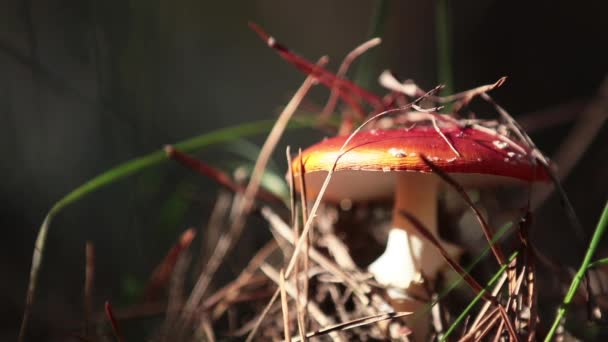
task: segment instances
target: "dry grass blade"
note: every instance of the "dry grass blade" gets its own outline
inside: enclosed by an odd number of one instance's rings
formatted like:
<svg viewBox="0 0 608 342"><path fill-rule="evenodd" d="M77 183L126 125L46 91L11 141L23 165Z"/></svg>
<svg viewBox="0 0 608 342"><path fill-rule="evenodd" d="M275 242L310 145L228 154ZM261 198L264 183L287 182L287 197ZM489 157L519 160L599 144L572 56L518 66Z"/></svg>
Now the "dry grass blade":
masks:
<svg viewBox="0 0 608 342"><path fill-rule="evenodd" d="M499 311L498 313L498 308L494 308L492 311L487 314L481 319L477 325L471 326L467 333L462 336L459 341L469 341L477 337L479 333L489 325L495 318L499 318L500 316Z"/></svg>
<svg viewBox="0 0 608 342"><path fill-rule="evenodd" d="M224 226L224 221L231 205L232 197L228 191L222 189L218 193L212 210L206 225L201 226L200 236L206 237L201 240L199 263L195 269L197 270L197 274L203 271L205 260L211 259L211 253L221 234L222 229Z"/></svg>
<svg viewBox="0 0 608 342"><path fill-rule="evenodd" d="M502 337L503 329L505 324L502 320L498 327L497 331L493 340L495 342L500 342L500 338Z"/></svg>
<svg viewBox="0 0 608 342"><path fill-rule="evenodd" d="M317 304L313 303L309 303L308 309L311 316L318 323L323 326L327 326L335 324L333 319L324 314ZM265 274L274 282L278 285L280 284L280 276L278 272L271 266L267 264L263 264L260 268L264 274ZM289 283L285 283L284 288L287 294L295 300L300 300L301 302L303 298L296 297L295 289L293 285ZM345 341L338 332L333 332L329 335L336 341Z"/></svg>
<svg viewBox="0 0 608 342"><path fill-rule="evenodd" d="M476 335L474 340L475 342L482 341L485 337L491 330L496 324L500 318L501 318L499 314L496 314L492 319L485 327L483 330L482 330ZM501 321L502 324L505 321Z"/></svg>
<svg viewBox="0 0 608 342"><path fill-rule="evenodd" d="M457 158L461 158L461 155L457 149L455 148L451 142L439 128L437 124L435 116L430 119L435 130L441 137L446 143L452 151L453 151Z"/></svg>
<svg viewBox="0 0 608 342"><path fill-rule="evenodd" d="M156 268L152 274L144 292L144 297L146 301L152 301L158 298L159 294L159 291L167 286L174 268L180 256L190 245L192 241L196 236L196 232L194 228L189 228L183 233L181 235L178 241L174 244L160 264Z"/></svg>
<svg viewBox="0 0 608 342"><path fill-rule="evenodd" d="M503 76L493 84L484 85L463 92L448 96L439 98L439 101L443 103L458 101L453 109L456 113L461 108L466 105L475 97L499 87L505 82L507 77Z"/></svg>
<svg viewBox="0 0 608 342"><path fill-rule="evenodd" d="M378 79L379 83L384 87L390 90L395 92L404 94L411 97L414 97L420 89L413 83L403 83L397 80L393 74L388 70L384 70L380 75Z"/></svg>
<svg viewBox="0 0 608 342"><path fill-rule="evenodd" d="M455 190L456 190L474 212L477 219L488 242L490 247L498 262L501 266L505 264L506 259L500 248L497 244L492 242L494 238L492 230L484 218L480 210L475 205L462 186L439 167L433 163L425 156L421 154L421 158L426 165L444 181L448 184Z"/></svg>
<svg viewBox="0 0 608 342"><path fill-rule="evenodd" d="M207 316L203 316L202 318L201 316L199 327L196 332L196 337L200 340L211 342L215 342L216 340L212 325L208 317Z"/></svg>
<svg viewBox="0 0 608 342"><path fill-rule="evenodd" d="M124 340L119 324L115 318L112 308L112 307L109 301L106 301L104 306L105 310L105 313L111 325L113 333L117 341L121 342L125 341Z"/></svg>
<svg viewBox="0 0 608 342"><path fill-rule="evenodd" d="M202 304L202 308L206 310L216 305L211 315L214 320L220 317L224 313L227 308L229 303L237 297L241 288L250 284L255 273L262 263L276 250L277 246L275 241L270 241L265 245L263 246L249 262L249 263L236 279L206 299ZM227 304L217 304L221 301Z"/></svg>
<svg viewBox="0 0 608 342"><path fill-rule="evenodd" d="M246 217L249 213L253 205L253 201L258 191L263 173L269 159L285 129L290 119L306 94L312 86L314 82L314 77L308 76L284 109L275 123L264 144L257 159L249 182L246 188L236 216L232 222L228 231L220 239L217 244L213 254L213 258L209 260L205 269L199 278L184 309L184 315L189 315L193 313L200 302L213 276L232 245L233 237L240 236L246 221Z"/></svg>
<svg viewBox="0 0 608 342"><path fill-rule="evenodd" d="M291 224L293 228L295 241L299 238L299 222L297 219L297 215L295 185L295 181L291 166L292 162L290 150L290 146L287 146L286 150L286 154L288 169L287 179L288 179L290 194L290 202ZM306 317L307 289L306 291L306 300L304 301L304 305L300 305L299 301L295 301L297 318L298 330L301 339L305 341L306 323ZM300 271L298 266L295 272L296 297L300 298ZM305 280L308 281L307 270L305 270Z"/></svg>
<svg viewBox="0 0 608 342"><path fill-rule="evenodd" d="M167 310L164 325L164 331L171 335L173 326L177 319L179 311L183 305L185 280L187 276L188 267L191 260L191 256L187 247L183 252L179 254L176 264L172 271L168 289ZM179 332L175 332L177 335Z"/></svg>
<svg viewBox="0 0 608 342"><path fill-rule="evenodd" d="M245 341L246 342L252 342L255 337L264 319L268 314L272 307L274 303L280 295L280 290L278 287L269 301L257 318L256 317L255 322L252 328Z"/></svg>
<svg viewBox="0 0 608 342"><path fill-rule="evenodd" d="M323 328L313 332L307 333L306 337L309 338L321 336L328 334L335 331L343 331L359 327L376 323L387 320L395 319L407 316L413 314L410 312L392 312L388 313L380 313L376 315L372 315L365 317L355 319L350 321L337 324ZM294 339L294 342L299 341Z"/></svg>
<svg viewBox="0 0 608 342"><path fill-rule="evenodd" d="M524 270L527 294L524 298L525 304L529 309L530 313L527 324L528 324L527 329L528 332L527 341L531 342L536 340L536 327L539 320L538 313L538 289L536 285L536 279L535 252L530 242L528 235L528 230L531 219L531 212L526 212L526 219L521 221L519 233L520 239L524 248L525 269Z"/></svg>
<svg viewBox="0 0 608 342"><path fill-rule="evenodd" d="M471 329L472 329L478 326L481 320L484 316L489 308L491 304L490 302L486 302L482 307L473 323L472 322ZM496 297L502 288L502 287L507 279L507 274L503 273L494 288L492 292L492 297Z"/></svg>
<svg viewBox="0 0 608 342"><path fill-rule="evenodd" d="M291 217L290 215L291 221L290 223L293 228L297 220L297 214L296 205L297 197L295 189L295 179L291 165L292 163L291 152L289 144L286 148L286 156L288 168L287 169L287 175L286 177L288 181L289 190L290 198L290 208L289 206Z"/></svg>
<svg viewBox="0 0 608 342"><path fill-rule="evenodd" d="M94 246L91 241L87 241L85 247L85 270L84 293L83 297L84 305L84 334L88 339L89 335L89 322L92 317L93 311L93 303L92 296L94 283L95 265L95 255Z"/></svg>
<svg viewBox="0 0 608 342"><path fill-rule="evenodd" d="M376 37L365 42L357 47L348 54L343 61L338 70L336 74L337 78L343 78L354 60L364 53L368 50L380 44L382 39ZM327 120L334 110L338 99L340 95L335 84L331 89L330 95L328 100L320 115L320 120Z"/></svg>
<svg viewBox="0 0 608 342"><path fill-rule="evenodd" d="M291 342L291 338L289 313L287 296L286 291L286 287L284 270L281 268L279 275L279 285L282 311L284 336L286 342ZM296 298L298 298L298 294L296 292Z"/></svg>
<svg viewBox="0 0 608 342"><path fill-rule="evenodd" d="M442 315L442 307L441 303L437 294L433 294L432 303L436 303L431 306L431 321L437 337L437 340L441 340L444 330L444 321Z"/></svg>
<svg viewBox="0 0 608 342"><path fill-rule="evenodd" d="M303 289L304 303L302 307L304 308L302 315L303 322L302 341L306 342L305 331L307 330L308 326L307 308L309 300L309 279L308 275L310 264L310 250L313 239L313 232L311 229L306 236L305 250L303 264L304 280ZM307 191L305 177L299 177L299 185L301 190L300 194L302 218L302 222L306 222L308 219L308 210L307 197L306 195ZM298 153L299 151L300 170L303 170L302 150L300 147ZM291 161L289 164L291 169Z"/></svg>
<svg viewBox="0 0 608 342"><path fill-rule="evenodd" d="M310 246L310 258L340 280L355 293L360 301L365 305L369 304L369 300L366 295L372 290L367 284L358 282L345 272L332 261L327 258L314 248ZM292 237L293 235L285 222L268 207L264 207L261 211L263 216L270 222L272 228L278 232L284 239L293 244L295 243Z"/></svg>

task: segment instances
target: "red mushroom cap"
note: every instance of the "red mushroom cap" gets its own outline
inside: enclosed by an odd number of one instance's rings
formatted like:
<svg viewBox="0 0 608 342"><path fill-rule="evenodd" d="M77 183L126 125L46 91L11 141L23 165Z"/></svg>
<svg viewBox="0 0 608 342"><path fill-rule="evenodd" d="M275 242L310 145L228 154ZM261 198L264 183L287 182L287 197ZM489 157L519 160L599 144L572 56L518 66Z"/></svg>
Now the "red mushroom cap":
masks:
<svg viewBox="0 0 608 342"><path fill-rule="evenodd" d="M491 130L472 127L461 127L455 124L442 122L441 132L443 136L431 125L418 125L408 128L362 131L355 135L345 148L340 157L340 150L348 137L342 136L327 139L312 146L303 151L302 158L307 184L307 192L312 195L316 194L326 175L339 156L326 196L330 200L338 200L342 198L360 199L389 196L393 191L394 171L432 172L419 155L423 155L434 164L453 177L464 186L476 186L520 183L550 180L546 170L531 158L529 149ZM300 159L296 158L291 165L295 176L300 175Z"/></svg>

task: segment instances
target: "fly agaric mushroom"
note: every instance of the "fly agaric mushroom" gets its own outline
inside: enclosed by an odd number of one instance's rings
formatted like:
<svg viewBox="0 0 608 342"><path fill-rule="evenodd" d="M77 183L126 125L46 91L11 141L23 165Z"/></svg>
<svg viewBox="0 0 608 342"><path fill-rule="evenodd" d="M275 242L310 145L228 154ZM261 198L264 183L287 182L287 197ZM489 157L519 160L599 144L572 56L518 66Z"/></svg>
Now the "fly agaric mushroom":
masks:
<svg viewBox="0 0 608 342"><path fill-rule="evenodd" d="M442 116L430 114L433 118L429 123L419 122L408 128L378 129L359 132L342 148L348 137L340 136L324 140L306 149L291 165L295 176L305 175L307 195L311 198L318 194L328 172L335 166L334 172L323 198L327 201L338 202L345 199L355 201L380 199L394 194L394 205L391 228L385 252L368 267L378 282L390 288L409 291L425 279L433 280L445 262L435 247L425 240L400 212L407 211L415 217L437 238L437 198L440 180L423 161L422 155L465 187L477 187L497 185L520 184L549 179L547 173L531 159L529 149L488 128L474 125L464 125L455 120L434 120ZM446 250L454 252L458 247L446 245Z"/></svg>

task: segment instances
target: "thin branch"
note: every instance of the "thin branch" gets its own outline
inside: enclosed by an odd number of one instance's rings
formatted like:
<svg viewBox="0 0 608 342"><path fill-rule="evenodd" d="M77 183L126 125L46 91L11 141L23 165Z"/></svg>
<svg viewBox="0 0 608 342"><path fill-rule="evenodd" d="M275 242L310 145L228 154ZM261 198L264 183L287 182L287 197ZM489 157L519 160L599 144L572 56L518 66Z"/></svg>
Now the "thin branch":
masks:
<svg viewBox="0 0 608 342"><path fill-rule="evenodd" d="M350 52L345 58L339 68L336 74L337 78L344 78L350 66L354 60L363 54L368 50L380 44L382 40L377 37L369 40L363 43ZM327 120L333 112L337 103L339 97L339 93L336 85L332 86L329 98L325 106L321 112L320 117L321 120Z"/></svg>
<svg viewBox="0 0 608 342"><path fill-rule="evenodd" d="M112 307L109 301L105 301L105 312L108 319L110 323L115 337L117 341L121 342L125 341L123 336L119 325L115 317L113 312Z"/></svg>
<svg viewBox="0 0 608 342"><path fill-rule="evenodd" d="M291 334L289 325L289 315L286 290L285 274L283 269L281 269L279 275L279 285L281 301L282 312L283 320L283 326L285 341L287 342L291 342ZM296 292L296 300L297 302L298 295Z"/></svg>
<svg viewBox="0 0 608 342"><path fill-rule="evenodd" d="M85 247L85 271L84 292L83 297L84 305L85 329L84 333L86 337L89 337L88 330L90 320L92 316L93 310L93 301L92 296L94 283L95 267L95 255L94 246L91 241L87 241Z"/></svg>

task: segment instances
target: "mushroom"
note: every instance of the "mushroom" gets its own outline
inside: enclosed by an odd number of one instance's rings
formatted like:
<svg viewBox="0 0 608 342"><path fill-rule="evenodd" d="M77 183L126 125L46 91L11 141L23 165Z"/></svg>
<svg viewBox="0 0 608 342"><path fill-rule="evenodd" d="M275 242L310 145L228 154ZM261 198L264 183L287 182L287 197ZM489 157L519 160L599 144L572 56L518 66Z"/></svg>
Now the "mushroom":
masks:
<svg viewBox="0 0 608 342"><path fill-rule="evenodd" d="M318 194L328 172L335 165L334 173L323 197L325 201L338 202L345 199L353 201L367 201L394 196L392 223L384 253L368 267L378 282L393 290L403 293L419 292L423 279L433 280L446 262L435 247L424 239L400 212L405 210L414 216L437 238L437 198L440 187L440 180L422 160L421 154L465 187L477 187L497 185L520 184L548 179L546 172L529 157L529 149L490 129L479 125L464 125L455 120L440 119L439 115L430 114L432 119L426 122L416 122L413 126L388 129L374 129L357 133L342 150L348 136L338 136L324 140L306 149L302 154L302 163L297 157L291 165L295 176L305 175L307 195L311 198ZM458 254L459 247L442 242L451 255ZM301 163L304 169L300 170Z"/></svg>

